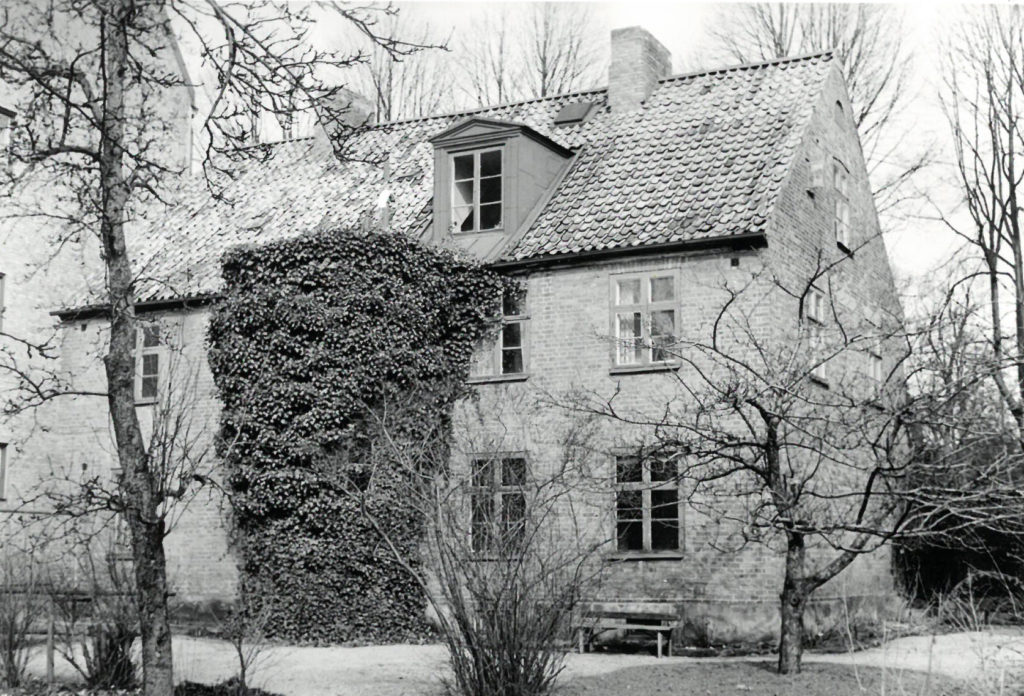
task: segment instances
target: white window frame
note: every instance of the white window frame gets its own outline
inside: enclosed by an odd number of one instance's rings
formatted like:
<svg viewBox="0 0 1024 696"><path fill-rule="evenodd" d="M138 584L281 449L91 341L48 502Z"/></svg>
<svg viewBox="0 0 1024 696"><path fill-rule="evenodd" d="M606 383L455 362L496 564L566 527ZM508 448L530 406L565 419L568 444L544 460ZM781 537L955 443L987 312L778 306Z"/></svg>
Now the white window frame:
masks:
<svg viewBox="0 0 1024 696"><path fill-rule="evenodd" d="M834 216L833 227L836 241L847 250L851 249L850 232L849 171L839 159L833 159L833 190L834 204L833 208Z"/></svg>
<svg viewBox="0 0 1024 696"><path fill-rule="evenodd" d="M813 352L818 353L821 346L827 315L827 295L817 287L811 286L804 298L802 318L806 324L808 339L808 346ZM827 363L823 362L814 367L809 374L814 378L827 384ZM821 356L815 355L813 359L817 360Z"/></svg>
<svg viewBox="0 0 1024 696"><path fill-rule="evenodd" d="M9 443L5 442L0 442L0 501L7 500L7 492L9 473L9 464L8 455Z"/></svg>
<svg viewBox="0 0 1024 696"><path fill-rule="evenodd" d="M450 177L450 206L452 225L452 229L455 234L469 234L500 231L504 228L505 216L504 196L505 190L506 165L503 147L491 147L475 150L454 152L449 155ZM497 201L489 201L487 205L498 205L500 216L497 226L481 229L480 224L480 196L481 188L480 165L481 155L490 152L498 152L500 156L500 174L496 176L500 181L500 189L501 195ZM462 230L461 223L455 224L455 212L457 208L465 208L466 204L456 204L457 182L473 181L473 192L472 211L474 224L472 229ZM473 156L473 179L456 179L455 158Z"/></svg>
<svg viewBox="0 0 1024 696"><path fill-rule="evenodd" d="M146 405L158 403L163 387L167 354L166 337L162 325L156 322L148 323L139 322L136 333L136 344L134 354L135 368L134 396L136 405ZM143 386L145 377L155 377L157 383L156 394L143 396ZM143 370L146 356L155 356L157 361L157 371L155 375L144 374ZM159 343L154 346L144 346L146 333L150 330L156 330Z"/></svg>
<svg viewBox="0 0 1024 696"><path fill-rule="evenodd" d="M522 526L520 531L524 536L519 541L525 540L526 522L529 516L529 500L527 494L527 486L530 479L530 462L525 452L511 452L478 453L471 456L469 461L470 471L470 547L475 555L490 556L501 550L500 546L495 548L496 536L510 533L504 527L505 523L506 497L517 497L521 499L523 515L519 522ZM476 533L476 499L479 495L486 497L489 502L489 520L484 520L490 529L482 544ZM515 460L523 463L522 482L517 484L506 484L503 477L505 461ZM478 485L477 476L477 468L481 462L490 462L489 479L484 485ZM503 550L509 551L513 549L511 544Z"/></svg>
<svg viewBox="0 0 1024 696"><path fill-rule="evenodd" d="M610 315L611 335L615 341L612 350L612 363L614 368L624 368L678 364L678 358L670 353L670 349L677 341L673 340L665 344L667 353L664 359L656 360L652 336L653 323L651 317L654 312L673 311L673 333L670 338L678 340L680 324L680 288L679 275L676 269L663 269L632 273L618 274L610 276ZM670 278L672 282L672 298L668 300L652 301L651 296L652 280ZM620 316L641 314L641 334L638 338L633 336L624 337L621 331ZM639 279L640 287L639 303L623 302L620 293L621 283Z"/></svg>
<svg viewBox="0 0 1024 696"><path fill-rule="evenodd" d="M681 478L679 474L679 461L676 455L667 455L663 457L643 457L634 452L616 454L612 459L613 513L613 526L612 537L615 553L623 555L636 554L674 554L683 552L685 548L684 498L681 488ZM653 549L652 530L654 519L653 513L652 492L674 490L676 494L676 512L677 536L675 548L667 549ZM622 549L620 537L619 494L626 492L639 492L641 496L641 517L642 549ZM622 482L618 480L619 460L625 458L638 458L641 470L641 482ZM675 473L672 479L660 481L652 481L651 466L652 461L670 461L675 463Z"/></svg>
<svg viewBox="0 0 1024 696"><path fill-rule="evenodd" d="M4 331L5 316L7 311L6 300L6 275L2 272L0 272L0 332Z"/></svg>
<svg viewBox="0 0 1024 696"><path fill-rule="evenodd" d="M529 326L530 314L528 310L528 292L523 288L518 314L506 314L505 298L503 295L501 306L502 310L501 327L495 340L491 343L480 347L473 360L470 378L507 377L527 376L529 371ZM503 358L505 350L520 350L522 357L522 372L505 372ZM504 327L517 323L520 333L520 346L507 348L504 344L505 336Z"/></svg>
<svg viewBox="0 0 1024 696"><path fill-rule="evenodd" d="M878 350L870 350L868 353L868 371L869 375L876 383L881 384L885 381L885 376L884 359Z"/></svg>

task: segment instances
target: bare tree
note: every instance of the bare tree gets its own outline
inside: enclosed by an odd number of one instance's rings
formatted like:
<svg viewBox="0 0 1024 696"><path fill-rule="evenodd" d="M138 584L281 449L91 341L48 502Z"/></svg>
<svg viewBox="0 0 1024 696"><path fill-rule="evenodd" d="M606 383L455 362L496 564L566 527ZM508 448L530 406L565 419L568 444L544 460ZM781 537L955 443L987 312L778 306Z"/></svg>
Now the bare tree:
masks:
<svg viewBox="0 0 1024 696"><path fill-rule="evenodd" d="M467 39L457 47L458 55L464 60L463 91L474 104L481 106L504 103L519 99L542 98L591 86L600 80L606 64L596 47L604 44L593 40L594 28L590 8L580 4L545 2L532 4L526 13L514 16L507 10L489 13L474 23Z"/></svg>
<svg viewBox="0 0 1024 696"><path fill-rule="evenodd" d="M138 283L128 228L141 206L168 199L186 165L166 155L175 135L165 113L174 106L174 90L189 86L189 78L173 68L174 37L171 21L191 31L206 66L215 76L216 89L202 127L205 137L202 161L208 182L231 173L231 158L261 153L238 149L247 142L246 121L252 108L319 113L336 138L346 133L341 121L348 105L335 99L342 93L341 71L366 60L366 50L324 51L310 44L308 33L318 13L357 28L367 46L380 46L398 56L419 48L378 31L377 19L395 13L391 6L305 5L178 0L97 0L86 2L46 0L0 7L0 78L13 86L19 97L11 144L6 190L13 196L28 182L43 182L64 193L66 207L59 222L72 228L67 235L98 239L104 272L102 298L111 330L105 356L106 396L116 441L117 459L123 470L116 497L131 534L142 642L143 683L145 694L167 696L172 692L172 658L167 606L168 587L163 541L166 530L162 509L177 488L168 487L144 437L134 405L136 336L135 301Z"/></svg>
<svg viewBox="0 0 1024 696"><path fill-rule="evenodd" d="M377 120L386 122L395 120L426 117L455 109L454 93L455 83L450 56L443 45L411 56L396 57L381 47L374 47L368 61L360 67L357 83L360 92L374 100ZM416 37L417 42L426 46L438 44L429 27L423 26L415 30L405 30L400 25L398 17L392 17L387 30L393 35L401 33Z"/></svg>
<svg viewBox="0 0 1024 696"><path fill-rule="evenodd" d="M932 160L930 151L907 154L906 131L898 126L898 116L911 99L910 56L903 46L903 11L896 6L863 4L758 3L733 6L723 10L719 23L710 34L713 44L722 53L740 62L758 61L831 50L837 54L852 102L855 123L861 138L879 212L891 211L910 195L906 183Z"/></svg>
<svg viewBox="0 0 1024 696"><path fill-rule="evenodd" d="M959 508L986 511L991 519L1010 519L1022 511L1019 500L1004 478L988 478L976 469L972 475L987 483L950 494L960 461L938 457L925 463L912 434L938 414L950 395L940 390L908 395L904 374L910 338L895 307L873 318L839 300L832 284L836 265L822 260L808 279L794 287L762 270L741 283L725 283L701 296L719 295L710 315L679 336L643 345L622 341L617 350L650 350L681 365L666 375L664 389L646 393L647 408L625 396L584 389L557 398L564 407L628 426L638 437L640 462L666 472L665 461L688 491L690 506L712 519L730 523L736 548L752 543L762 544L784 560L778 671L785 673L800 671L804 636L804 612L813 593L857 560L911 529L918 534L948 515L952 498ZM764 322L768 306L785 308L770 325ZM927 465L935 475L943 466L943 475L924 480L914 477Z"/></svg>
<svg viewBox="0 0 1024 696"><path fill-rule="evenodd" d="M407 406L431 397L425 389L401 404L383 404L371 411L368 422L368 442L372 443L361 468L343 467L333 470L340 493L359 501L368 501L377 487L393 489L424 526L423 543L412 547L389 536L388 525L370 503L359 507L400 564L416 579L431 607L449 652L452 674L448 691L466 696L496 696L509 693L548 695L553 690L567 651L564 640L577 604L586 592L595 590L601 568L596 553L607 545L607 539L594 540L572 514L578 495L593 484L587 419L564 419L523 392L463 403L452 417ZM563 450L559 461L533 463L520 453L525 432L538 436L542 425L560 424L545 433Z"/></svg>
<svg viewBox="0 0 1024 696"><path fill-rule="evenodd" d="M1018 159L1024 150L1024 129L1020 122L1020 104L1024 98L1024 15L1018 7L992 8L972 8L947 46L945 55L943 103L951 129L955 154L957 181L968 216L966 225L946 215L941 216L947 227L966 240L980 259L980 268L967 277L979 277L988 287L990 373L1006 407L1016 423L1019 440L1024 444L1024 240L1021 235L1021 211L1020 186L1024 172Z"/></svg>

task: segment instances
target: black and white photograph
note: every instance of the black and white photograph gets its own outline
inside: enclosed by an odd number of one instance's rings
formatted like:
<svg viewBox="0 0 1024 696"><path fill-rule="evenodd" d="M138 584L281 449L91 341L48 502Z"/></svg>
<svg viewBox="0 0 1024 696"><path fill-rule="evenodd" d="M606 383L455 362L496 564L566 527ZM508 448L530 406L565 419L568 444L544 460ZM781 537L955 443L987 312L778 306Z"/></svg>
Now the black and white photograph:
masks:
<svg viewBox="0 0 1024 696"><path fill-rule="evenodd" d="M0 0L0 696L1021 696L1024 692L1024 3L542 2L319 0Z"/></svg>

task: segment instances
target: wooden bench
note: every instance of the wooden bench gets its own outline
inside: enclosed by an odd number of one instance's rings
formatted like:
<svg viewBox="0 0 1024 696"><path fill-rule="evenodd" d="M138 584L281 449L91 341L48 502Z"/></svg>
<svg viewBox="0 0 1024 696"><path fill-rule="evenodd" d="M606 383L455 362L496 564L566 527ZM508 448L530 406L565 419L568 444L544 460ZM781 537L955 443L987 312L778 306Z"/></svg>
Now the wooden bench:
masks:
<svg viewBox="0 0 1024 696"><path fill-rule="evenodd" d="M588 609L583 611L578 619L574 624L579 652L584 653L592 642L595 636L603 632L615 630L645 632L652 632L656 634L657 644L657 657L662 657L663 649L667 647L667 655L672 656L671 641L672 630L678 624L679 616L673 611L654 611L645 609L636 611Z"/></svg>

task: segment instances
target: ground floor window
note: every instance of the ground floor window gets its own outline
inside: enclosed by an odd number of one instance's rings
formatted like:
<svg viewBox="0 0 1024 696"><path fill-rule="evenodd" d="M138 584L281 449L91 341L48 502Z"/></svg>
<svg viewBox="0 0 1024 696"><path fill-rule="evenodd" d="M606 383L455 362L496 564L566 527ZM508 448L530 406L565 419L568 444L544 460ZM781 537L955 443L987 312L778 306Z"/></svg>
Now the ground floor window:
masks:
<svg viewBox="0 0 1024 696"><path fill-rule="evenodd" d="M682 521L677 458L668 456L652 457L630 455L615 457L616 526L616 539L618 552L673 551L682 549Z"/></svg>
<svg viewBox="0 0 1024 696"><path fill-rule="evenodd" d="M527 459L521 455L501 455L492 457L478 457L471 460L472 476L472 491L471 496L472 518L471 523L472 551L483 554L495 554L511 551L519 548L525 536L526 508L525 488L527 475Z"/></svg>

